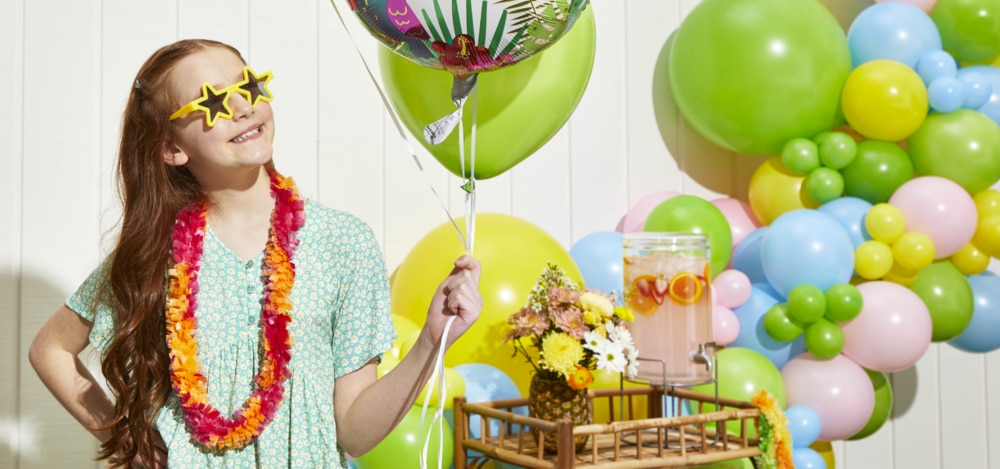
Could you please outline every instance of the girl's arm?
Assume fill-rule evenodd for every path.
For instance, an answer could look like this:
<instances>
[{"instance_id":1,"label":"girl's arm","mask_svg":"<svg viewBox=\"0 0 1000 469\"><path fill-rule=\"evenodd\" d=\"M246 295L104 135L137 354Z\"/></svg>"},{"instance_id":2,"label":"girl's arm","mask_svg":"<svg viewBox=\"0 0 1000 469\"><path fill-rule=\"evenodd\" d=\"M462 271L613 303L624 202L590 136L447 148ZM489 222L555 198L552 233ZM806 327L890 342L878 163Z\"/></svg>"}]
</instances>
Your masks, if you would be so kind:
<instances>
[{"instance_id":1,"label":"girl's arm","mask_svg":"<svg viewBox=\"0 0 1000 469\"><path fill-rule=\"evenodd\" d=\"M375 360L370 361L363 367L337 379L333 398L338 442L343 449L353 456L360 456L373 448L402 420L433 373L434 361L448 317L456 317L447 337L448 347L468 329L478 317L483 305L483 301L478 289L480 265L475 259L464 255L456 261L454 269L438 288L431 302L426 323L417 341L398 365L378 380Z\"/></svg>"}]
</instances>

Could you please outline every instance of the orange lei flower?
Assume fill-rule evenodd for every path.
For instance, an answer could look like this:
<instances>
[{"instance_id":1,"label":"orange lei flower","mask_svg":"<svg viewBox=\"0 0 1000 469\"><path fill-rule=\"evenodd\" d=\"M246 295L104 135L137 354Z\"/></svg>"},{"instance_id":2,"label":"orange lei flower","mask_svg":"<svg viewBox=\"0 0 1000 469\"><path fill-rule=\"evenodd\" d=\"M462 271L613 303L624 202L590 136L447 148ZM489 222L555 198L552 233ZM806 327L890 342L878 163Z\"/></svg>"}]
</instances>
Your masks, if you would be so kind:
<instances>
[{"instance_id":1,"label":"orange lei flower","mask_svg":"<svg viewBox=\"0 0 1000 469\"><path fill-rule=\"evenodd\" d=\"M172 387L179 397L185 421L194 439L207 448L218 450L242 447L256 440L276 413L283 398L283 383L292 374L288 368L292 341L288 329L292 307L289 297L295 277L294 265L291 260L298 243L295 234L304 223L304 206L291 179L271 171L269 175L275 204L264 260L263 274L266 279L261 318L264 354L251 394L241 408L228 418L208 403L207 379L199 370L197 343L196 295L198 291L197 275L200 267L206 223L206 205L201 201L179 212L173 231L171 253L175 264L169 271L169 283L166 302L167 340L171 360L170 369Z\"/></svg>"},{"instance_id":2,"label":"orange lei flower","mask_svg":"<svg viewBox=\"0 0 1000 469\"><path fill-rule=\"evenodd\" d=\"M794 464L792 454L792 445L791 436L788 428L788 420L776 399L765 390L759 390L751 399L751 403L761 411L761 419L756 423L761 441L760 450L764 453L760 462L763 467L779 469L794 469Z\"/></svg>"}]
</instances>

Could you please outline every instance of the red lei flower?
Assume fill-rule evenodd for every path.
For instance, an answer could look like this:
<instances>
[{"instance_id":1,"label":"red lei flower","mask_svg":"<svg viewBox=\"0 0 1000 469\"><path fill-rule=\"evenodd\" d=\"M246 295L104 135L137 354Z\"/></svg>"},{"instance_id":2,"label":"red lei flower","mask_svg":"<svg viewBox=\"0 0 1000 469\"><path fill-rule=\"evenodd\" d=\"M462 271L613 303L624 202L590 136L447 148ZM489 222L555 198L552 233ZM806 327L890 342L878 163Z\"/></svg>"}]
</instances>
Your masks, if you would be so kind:
<instances>
[{"instance_id":1,"label":"red lei flower","mask_svg":"<svg viewBox=\"0 0 1000 469\"><path fill-rule=\"evenodd\" d=\"M169 283L166 306L167 333L166 338L170 354L171 383L180 400L184 418L190 432L196 441L208 448L218 450L243 447L257 439L276 413L283 398L283 383L292 374L288 368L292 341L288 329L292 307L289 297L295 277L294 265L291 259L298 244L295 234L304 223L304 202L299 196L292 180L272 171L269 175L275 204L264 261L263 274L266 279L261 317L264 354L251 394L239 410L231 416L224 416L208 402L207 379L199 370L197 350L196 298L206 224L206 207L204 202L196 203L180 212L174 225L171 252L175 264L169 271Z\"/></svg>"}]
</instances>

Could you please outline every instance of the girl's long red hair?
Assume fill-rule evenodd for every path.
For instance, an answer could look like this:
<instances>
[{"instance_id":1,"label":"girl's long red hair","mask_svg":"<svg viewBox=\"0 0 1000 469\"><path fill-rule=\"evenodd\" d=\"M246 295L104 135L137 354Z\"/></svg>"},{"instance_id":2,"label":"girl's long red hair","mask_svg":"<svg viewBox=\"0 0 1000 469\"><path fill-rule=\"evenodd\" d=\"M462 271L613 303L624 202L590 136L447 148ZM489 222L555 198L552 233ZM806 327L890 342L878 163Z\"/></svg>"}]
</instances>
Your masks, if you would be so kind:
<instances>
[{"instance_id":1,"label":"girl's long red hair","mask_svg":"<svg viewBox=\"0 0 1000 469\"><path fill-rule=\"evenodd\" d=\"M172 147L173 129L169 117L179 104L170 91L171 73L177 62L195 52L210 47L226 48L242 59L238 50L216 41L198 39L179 41L159 49L140 68L130 93L123 116L117 171L117 187L123 210L119 238L109 258L109 277L103 291L114 318L114 331L110 343L102 355L102 370L115 401L114 415L108 427L112 437L102 444L98 459L107 459L112 467L128 467L138 453L146 461L153 461L155 451L154 444L155 418L170 394L169 357L165 339L165 300L166 272L170 265L170 250L172 227L179 211L202 196L199 184L185 168L166 164L164 157Z\"/></svg>"}]
</instances>

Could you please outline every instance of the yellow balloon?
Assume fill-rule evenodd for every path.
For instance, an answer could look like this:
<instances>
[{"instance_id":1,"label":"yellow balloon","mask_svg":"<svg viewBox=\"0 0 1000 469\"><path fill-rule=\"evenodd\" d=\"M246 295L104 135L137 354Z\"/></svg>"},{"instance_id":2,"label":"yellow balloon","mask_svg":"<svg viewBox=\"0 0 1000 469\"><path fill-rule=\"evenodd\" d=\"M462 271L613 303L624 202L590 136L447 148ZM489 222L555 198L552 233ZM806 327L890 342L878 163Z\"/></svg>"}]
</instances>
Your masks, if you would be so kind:
<instances>
[{"instance_id":1,"label":"yellow balloon","mask_svg":"<svg viewBox=\"0 0 1000 469\"><path fill-rule=\"evenodd\" d=\"M563 268L569 277L582 284L582 276L567 249L545 231L529 222L507 214L481 213L476 216L475 246L474 255L483 265L479 288L484 300L484 306L476 323L450 347L445 357L445 366L452 367L466 363L481 363L493 366L507 374L517 385L523 396L527 395L532 369L522 358L513 356L513 346L502 339L508 329L507 318L525 305L528 295L548 262ZM428 232L410 251L399 266L391 295L393 313L407 317L421 325L425 323L428 306L437 287L453 268L453 261L465 252L457 232L449 221ZM459 216L455 221L464 231L465 219Z\"/></svg>"},{"instance_id":2,"label":"yellow balloon","mask_svg":"<svg viewBox=\"0 0 1000 469\"><path fill-rule=\"evenodd\" d=\"M895 60L871 60L860 65L849 74L842 91L842 110L849 125L859 133L871 139L895 142L906 139L916 131L924 121L928 112L928 98L927 89L921 78L911 67Z\"/></svg>"},{"instance_id":3,"label":"yellow balloon","mask_svg":"<svg viewBox=\"0 0 1000 469\"><path fill-rule=\"evenodd\" d=\"M978 219L982 220L991 216L1000 215L1000 191L992 189L986 189L976 194L973 198L977 211Z\"/></svg>"},{"instance_id":4,"label":"yellow balloon","mask_svg":"<svg viewBox=\"0 0 1000 469\"><path fill-rule=\"evenodd\" d=\"M821 455L826 463L826 469L835 469L835 458L833 449L831 443L828 441L823 441L819 440L810 445L809 447Z\"/></svg>"},{"instance_id":5,"label":"yellow balloon","mask_svg":"<svg viewBox=\"0 0 1000 469\"><path fill-rule=\"evenodd\" d=\"M380 378L386 375L390 371L398 365L401 359L398 348L394 348L388 352L384 353L380 362L377 366L377 376Z\"/></svg>"},{"instance_id":6,"label":"yellow balloon","mask_svg":"<svg viewBox=\"0 0 1000 469\"><path fill-rule=\"evenodd\" d=\"M768 225L782 214L793 210L805 208L817 208L820 204L809 196L804 186L806 176L797 174L788 169L781 161L780 155L767 160L756 169L749 182L748 195L749 203L754 214L762 224Z\"/></svg>"},{"instance_id":7,"label":"yellow balloon","mask_svg":"<svg viewBox=\"0 0 1000 469\"><path fill-rule=\"evenodd\" d=\"M466 388L463 376L457 371L446 366L444 374L445 393L444 408L449 409L453 408L454 398L458 396L464 396L466 393ZM432 392L429 405L437 408L440 394L440 382L441 378L439 375ZM413 405L417 406L422 406L429 388L432 383L429 381L424 386Z\"/></svg>"},{"instance_id":8,"label":"yellow balloon","mask_svg":"<svg viewBox=\"0 0 1000 469\"><path fill-rule=\"evenodd\" d=\"M879 241L870 240L862 243L855 249L855 272L861 277L865 279L872 280L883 278L889 273L893 263L893 252L891 247L887 244Z\"/></svg>"},{"instance_id":9,"label":"yellow balloon","mask_svg":"<svg viewBox=\"0 0 1000 469\"><path fill-rule=\"evenodd\" d=\"M992 257L1000 257L1000 216L990 216L979 220L972 242L982 252Z\"/></svg>"},{"instance_id":10,"label":"yellow balloon","mask_svg":"<svg viewBox=\"0 0 1000 469\"><path fill-rule=\"evenodd\" d=\"M926 267L932 263L935 257L935 248L933 242L930 237L923 233L917 232L906 232L901 235L897 241L892 244L892 251L894 260L903 268L910 271L918 271Z\"/></svg>"},{"instance_id":11,"label":"yellow balloon","mask_svg":"<svg viewBox=\"0 0 1000 469\"><path fill-rule=\"evenodd\" d=\"M391 316L393 324L395 328L397 336L392 343L394 348L398 352L403 342L409 339L414 332L419 332L421 328L418 324L411 319L401 315L393 314ZM401 358L404 354L399 354L397 358Z\"/></svg>"},{"instance_id":12,"label":"yellow balloon","mask_svg":"<svg viewBox=\"0 0 1000 469\"><path fill-rule=\"evenodd\" d=\"M919 272L910 270L903 267L896 263L894 263L888 274L884 278L884 280L893 282L905 286L911 285L916 279Z\"/></svg>"},{"instance_id":13,"label":"yellow balloon","mask_svg":"<svg viewBox=\"0 0 1000 469\"><path fill-rule=\"evenodd\" d=\"M961 273L968 276L975 275L983 272L988 268L990 261L990 257L978 249L974 244L970 242L950 257L950 260Z\"/></svg>"},{"instance_id":14,"label":"yellow balloon","mask_svg":"<svg viewBox=\"0 0 1000 469\"><path fill-rule=\"evenodd\" d=\"M594 399L594 423L604 423L612 421L631 420L638 420L647 418L648 406L645 398L630 398L626 395L624 407L622 406L620 397L612 397L610 403L608 398ZM587 389L594 390L609 389L618 390L622 389L650 387L648 384L643 384L621 379L621 374L607 371L597 370L593 372L594 380ZM613 403L613 415L612 412L611 403ZM657 415L649 417L660 417Z\"/></svg>"},{"instance_id":15,"label":"yellow balloon","mask_svg":"<svg viewBox=\"0 0 1000 469\"><path fill-rule=\"evenodd\" d=\"M890 244L894 243L905 232L905 220L901 211L893 205L886 203L878 203L871 207L865 217L865 227L869 235L875 240Z\"/></svg>"}]
</instances>

